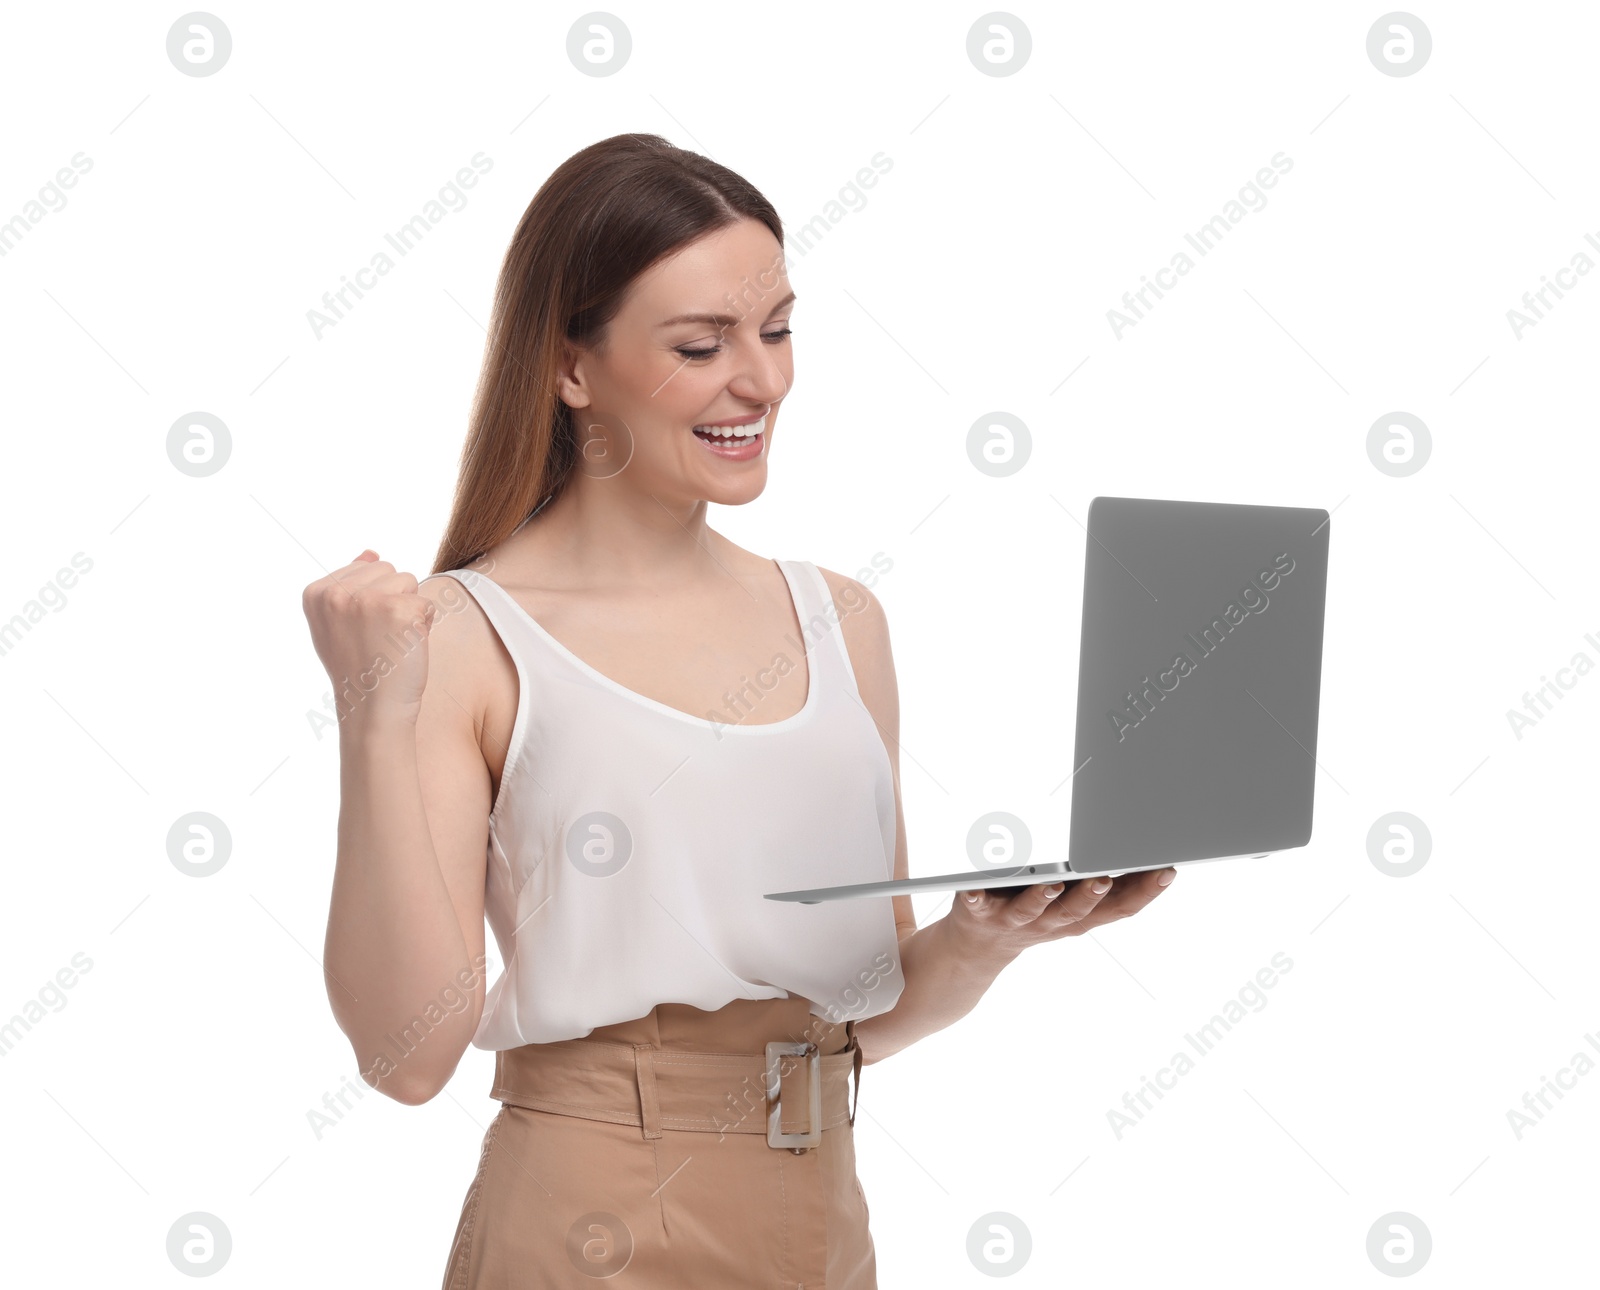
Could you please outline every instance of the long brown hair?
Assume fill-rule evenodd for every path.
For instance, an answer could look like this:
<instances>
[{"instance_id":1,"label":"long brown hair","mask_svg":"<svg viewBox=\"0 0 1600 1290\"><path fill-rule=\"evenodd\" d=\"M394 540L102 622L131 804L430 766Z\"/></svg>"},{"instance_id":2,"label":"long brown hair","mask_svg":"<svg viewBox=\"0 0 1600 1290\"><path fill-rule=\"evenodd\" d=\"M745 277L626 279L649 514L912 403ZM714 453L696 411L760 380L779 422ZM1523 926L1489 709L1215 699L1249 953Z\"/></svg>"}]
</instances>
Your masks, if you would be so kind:
<instances>
[{"instance_id":1,"label":"long brown hair","mask_svg":"<svg viewBox=\"0 0 1600 1290\"><path fill-rule=\"evenodd\" d=\"M749 182L720 164L652 134L630 133L607 138L572 155L551 174L528 205L511 240L498 278L484 360L474 398L450 516L431 573L459 568L497 546L567 483L578 453L571 410L556 394L556 378L564 341L598 349L633 280L655 263L699 237L748 217L762 221L783 245L782 225L774 208Z\"/></svg>"}]
</instances>

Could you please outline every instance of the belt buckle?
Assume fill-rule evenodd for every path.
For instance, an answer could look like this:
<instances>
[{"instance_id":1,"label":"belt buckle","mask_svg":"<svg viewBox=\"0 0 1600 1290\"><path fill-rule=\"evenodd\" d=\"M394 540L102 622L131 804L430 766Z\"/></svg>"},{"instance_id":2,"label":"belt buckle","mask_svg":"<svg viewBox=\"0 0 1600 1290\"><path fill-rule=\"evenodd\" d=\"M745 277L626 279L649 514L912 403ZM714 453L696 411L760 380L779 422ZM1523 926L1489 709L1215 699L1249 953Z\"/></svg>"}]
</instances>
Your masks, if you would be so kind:
<instances>
[{"instance_id":1,"label":"belt buckle","mask_svg":"<svg viewBox=\"0 0 1600 1290\"><path fill-rule=\"evenodd\" d=\"M802 1154L806 1148L821 1145L821 1090L820 1047L814 1042L771 1041L766 1044L766 1095L769 1103L767 1137L768 1145L777 1148L788 1147L797 1154ZM807 1131L787 1134L780 1131L782 1119L780 1056L807 1056L807 1074L809 1086L809 1127Z\"/></svg>"}]
</instances>

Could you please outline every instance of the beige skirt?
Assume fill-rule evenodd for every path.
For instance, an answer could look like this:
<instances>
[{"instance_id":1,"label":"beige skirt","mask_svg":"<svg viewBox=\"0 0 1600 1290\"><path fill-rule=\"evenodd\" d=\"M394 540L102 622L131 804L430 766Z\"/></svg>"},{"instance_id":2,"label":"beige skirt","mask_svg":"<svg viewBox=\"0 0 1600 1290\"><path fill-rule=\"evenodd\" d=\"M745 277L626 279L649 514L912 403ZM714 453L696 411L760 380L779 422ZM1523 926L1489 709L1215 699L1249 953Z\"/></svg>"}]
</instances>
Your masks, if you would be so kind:
<instances>
[{"instance_id":1,"label":"beige skirt","mask_svg":"<svg viewBox=\"0 0 1600 1290\"><path fill-rule=\"evenodd\" d=\"M498 1053L492 1096L503 1103L484 1136L478 1169L465 1194L442 1290L527 1290L607 1284L625 1290L876 1290L876 1266L866 1198L856 1174L850 1087L861 1071L852 1025L813 1017L804 998L735 1001L715 1012L665 1003L638 1020L598 1028L583 1040L531 1045ZM818 1057L782 1056L780 1101L766 1096L767 1043L814 1042ZM820 1090L820 1125L815 1146L771 1145L769 1130L797 1142L812 1129L812 1086Z\"/></svg>"}]
</instances>

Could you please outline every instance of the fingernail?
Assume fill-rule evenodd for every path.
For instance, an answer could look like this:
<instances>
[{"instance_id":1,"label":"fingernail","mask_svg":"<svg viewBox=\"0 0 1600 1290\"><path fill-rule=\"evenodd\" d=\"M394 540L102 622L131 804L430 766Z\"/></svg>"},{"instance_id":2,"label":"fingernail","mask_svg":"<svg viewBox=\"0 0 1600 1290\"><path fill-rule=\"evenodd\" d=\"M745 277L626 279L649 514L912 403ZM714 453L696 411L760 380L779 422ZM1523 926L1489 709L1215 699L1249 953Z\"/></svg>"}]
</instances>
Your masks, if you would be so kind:
<instances>
[{"instance_id":1,"label":"fingernail","mask_svg":"<svg viewBox=\"0 0 1600 1290\"><path fill-rule=\"evenodd\" d=\"M1092 885L1092 890L1098 894L1102 894L1109 890L1112 884L1110 879L1102 878L1095 881Z\"/></svg>"},{"instance_id":2,"label":"fingernail","mask_svg":"<svg viewBox=\"0 0 1600 1290\"><path fill-rule=\"evenodd\" d=\"M976 904L981 898L982 893L978 891L966 892L966 899L969 904Z\"/></svg>"},{"instance_id":3,"label":"fingernail","mask_svg":"<svg viewBox=\"0 0 1600 1290\"><path fill-rule=\"evenodd\" d=\"M1158 879L1158 885L1163 887L1169 885L1174 879L1176 875L1174 870L1170 870L1162 872Z\"/></svg>"},{"instance_id":4,"label":"fingernail","mask_svg":"<svg viewBox=\"0 0 1600 1290\"><path fill-rule=\"evenodd\" d=\"M1060 894L1064 889L1064 883L1058 883L1049 884L1045 888L1045 894L1052 898Z\"/></svg>"}]
</instances>

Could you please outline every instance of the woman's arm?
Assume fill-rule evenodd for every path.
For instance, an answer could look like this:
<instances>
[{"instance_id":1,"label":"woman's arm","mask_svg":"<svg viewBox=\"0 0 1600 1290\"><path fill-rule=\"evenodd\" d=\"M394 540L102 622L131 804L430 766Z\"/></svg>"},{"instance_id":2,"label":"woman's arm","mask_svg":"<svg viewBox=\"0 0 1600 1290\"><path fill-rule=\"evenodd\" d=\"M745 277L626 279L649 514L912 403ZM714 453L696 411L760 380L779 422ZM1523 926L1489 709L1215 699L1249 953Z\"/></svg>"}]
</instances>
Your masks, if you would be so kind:
<instances>
[{"instance_id":1,"label":"woman's arm","mask_svg":"<svg viewBox=\"0 0 1600 1290\"><path fill-rule=\"evenodd\" d=\"M904 980L903 993L893 1009L858 1023L854 1030L863 1051L863 1064L881 1060L968 1014L1002 970L1028 946L1075 935L1135 913L1153 900L1170 882L1175 870L1169 868L1111 878L1082 879L1065 891L1063 883L1033 885L1010 897L982 890L958 893L948 914L899 941Z\"/></svg>"},{"instance_id":2,"label":"woman's arm","mask_svg":"<svg viewBox=\"0 0 1600 1290\"><path fill-rule=\"evenodd\" d=\"M948 914L925 927L917 927L909 895L892 896L903 975L903 990L893 1009L858 1022L854 1029L866 1064L881 1060L970 1013L1003 969L1028 946L1083 932L1139 911L1166 887L1175 871L1171 868L1112 879L1083 880L1064 892L1061 885L1033 885L1010 897L982 890L958 893ZM910 875L899 775L899 715L898 692L886 618L879 602L858 582L821 569L839 607L841 627L863 702L883 737L892 770L897 825L894 876L903 879Z\"/></svg>"},{"instance_id":3,"label":"woman's arm","mask_svg":"<svg viewBox=\"0 0 1600 1290\"><path fill-rule=\"evenodd\" d=\"M903 975L903 992L892 1009L857 1023L854 1031L862 1050L863 1065L879 1061L933 1032L949 1026L970 1012L1013 956L1000 955L982 941L962 946L959 929L947 915L900 939L900 953Z\"/></svg>"},{"instance_id":4,"label":"woman's arm","mask_svg":"<svg viewBox=\"0 0 1600 1290\"><path fill-rule=\"evenodd\" d=\"M415 579L382 562L361 560L308 587L303 601L319 654L339 688L340 803L336 863L324 952L325 983L334 1017L352 1045L363 1079L384 1094L408 1105L427 1101L446 1084L475 1032L485 997L483 909L490 780L475 728L481 702L468 663L468 637L490 630L479 614L461 613L466 592L450 579L437 579L418 589ZM411 626L429 612L425 602L432 602L432 628ZM394 641L411 643L397 658Z\"/></svg>"}]
</instances>

